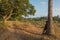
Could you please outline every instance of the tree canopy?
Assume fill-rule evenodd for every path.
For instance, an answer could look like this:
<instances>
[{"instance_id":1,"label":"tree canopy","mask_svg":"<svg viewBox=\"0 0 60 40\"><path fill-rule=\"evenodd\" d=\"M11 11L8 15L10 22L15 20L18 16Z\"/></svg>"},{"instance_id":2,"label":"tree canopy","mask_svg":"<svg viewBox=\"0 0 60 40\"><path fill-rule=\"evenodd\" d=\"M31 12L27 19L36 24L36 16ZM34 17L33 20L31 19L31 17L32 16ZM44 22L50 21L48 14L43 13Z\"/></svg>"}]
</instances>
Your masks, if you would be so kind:
<instances>
[{"instance_id":1,"label":"tree canopy","mask_svg":"<svg viewBox=\"0 0 60 40\"><path fill-rule=\"evenodd\" d=\"M0 18L4 19L2 20L7 20L11 18L18 18L22 17L22 15L26 16L30 15L34 15L35 11L34 6L31 4L30 4L29 0L0 0Z\"/></svg>"}]
</instances>

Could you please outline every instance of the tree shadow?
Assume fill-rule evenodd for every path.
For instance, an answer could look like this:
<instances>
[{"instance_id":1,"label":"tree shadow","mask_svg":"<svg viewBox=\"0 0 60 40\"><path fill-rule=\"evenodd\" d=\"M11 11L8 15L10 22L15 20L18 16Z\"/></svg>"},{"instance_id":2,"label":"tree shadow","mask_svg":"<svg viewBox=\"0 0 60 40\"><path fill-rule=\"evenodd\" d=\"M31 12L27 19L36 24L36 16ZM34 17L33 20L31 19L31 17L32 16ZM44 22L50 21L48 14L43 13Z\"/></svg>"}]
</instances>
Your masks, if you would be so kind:
<instances>
[{"instance_id":1,"label":"tree shadow","mask_svg":"<svg viewBox=\"0 0 60 40\"><path fill-rule=\"evenodd\" d=\"M42 33L41 38L44 40L54 40L59 39L54 35L53 35L49 34L51 35L43 34Z\"/></svg>"}]
</instances>

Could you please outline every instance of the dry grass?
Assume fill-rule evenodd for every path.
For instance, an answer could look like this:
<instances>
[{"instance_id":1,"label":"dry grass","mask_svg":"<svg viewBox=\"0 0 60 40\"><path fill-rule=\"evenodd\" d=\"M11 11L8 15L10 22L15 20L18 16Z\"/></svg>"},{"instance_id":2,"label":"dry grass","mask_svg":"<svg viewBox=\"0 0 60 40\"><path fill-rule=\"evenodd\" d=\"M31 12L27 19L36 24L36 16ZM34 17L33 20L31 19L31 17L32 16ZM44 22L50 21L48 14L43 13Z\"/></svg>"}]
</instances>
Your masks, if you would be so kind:
<instances>
[{"instance_id":1,"label":"dry grass","mask_svg":"<svg viewBox=\"0 0 60 40\"><path fill-rule=\"evenodd\" d=\"M45 35L41 35L43 30L43 28L41 28L44 24L43 25L43 21L42 24L40 21L39 24L35 25L30 22L26 21L28 22L24 22L14 21L7 21L6 24L6 26L7 24L6 29L0 29L0 40L54 40L56 39L52 37L54 36L50 36L50 37ZM59 23L55 23L53 24L55 29L57 40L60 40L60 29L59 25L60 25ZM40 25L40 28L39 27L38 25Z\"/></svg>"}]
</instances>

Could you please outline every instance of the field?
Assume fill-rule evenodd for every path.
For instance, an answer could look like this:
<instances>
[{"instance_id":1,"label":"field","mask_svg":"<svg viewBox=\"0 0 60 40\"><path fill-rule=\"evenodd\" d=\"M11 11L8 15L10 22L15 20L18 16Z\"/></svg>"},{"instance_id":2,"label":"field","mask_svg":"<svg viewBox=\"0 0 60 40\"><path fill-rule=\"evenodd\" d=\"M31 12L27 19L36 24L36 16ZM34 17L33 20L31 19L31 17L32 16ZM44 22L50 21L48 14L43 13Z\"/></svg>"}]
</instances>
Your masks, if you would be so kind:
<instances>
[{"instance_id":1,"label":"field","mask_svg":"<svg viewBox=\"0 0 60 40\"><path fill-rule=\"evenodd\" d=\"M5 25L4 26L1 22L0 25L0 40L60 40L60 23L56 22L58 21L54 22L53 21L53 25L55 30L55 36L50 36L42 35L43 29L45 25L45 21L43 20L41 21L22 21L24 22L16 21L7 21Z\"/></svg>"}]
</instances>

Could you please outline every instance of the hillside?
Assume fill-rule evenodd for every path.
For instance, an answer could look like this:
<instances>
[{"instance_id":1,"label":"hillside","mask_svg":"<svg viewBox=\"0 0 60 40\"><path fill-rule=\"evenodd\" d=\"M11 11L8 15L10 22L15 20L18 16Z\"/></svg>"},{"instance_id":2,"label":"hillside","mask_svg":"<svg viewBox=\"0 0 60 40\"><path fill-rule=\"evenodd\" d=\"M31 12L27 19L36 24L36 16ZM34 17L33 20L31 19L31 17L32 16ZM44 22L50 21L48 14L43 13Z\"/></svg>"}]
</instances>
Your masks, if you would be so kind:
<instances>
[{"instance_id":1,"label":"hillside","mask_svg":"<svg viewBox=\"0 0 60 40\"><path fill-rule=\"evenodd\" d=\"M42 22L38 22L40 23L36 25L31 23L32 22L27 21L25 22L13 21L7 21L6 24L7 25L2 28L0 28L0 40L56 40L54 39L60 40L60 27L58 26L60 26L58 22L57 24L57 22L53 24L55 29L56 34L56 38L52 36L48 36L50 37L43 35L42 36L43 29L44 27L42 26L46 23ZM40 26L40 27L39 28L39 26Z\"/></svg>"}]
</instances>

